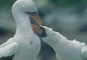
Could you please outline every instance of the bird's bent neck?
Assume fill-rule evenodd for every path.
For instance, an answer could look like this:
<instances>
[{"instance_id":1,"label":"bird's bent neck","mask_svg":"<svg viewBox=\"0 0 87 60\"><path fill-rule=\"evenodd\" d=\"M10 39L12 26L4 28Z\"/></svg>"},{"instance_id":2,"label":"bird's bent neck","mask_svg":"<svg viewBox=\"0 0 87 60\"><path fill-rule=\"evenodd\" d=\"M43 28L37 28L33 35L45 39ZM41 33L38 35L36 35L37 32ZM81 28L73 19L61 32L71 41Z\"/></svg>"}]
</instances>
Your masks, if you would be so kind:
<instances>
[{"instance_id":1,"label":"bird's bent neck","mask_svg":"<svg viewBox=\"0 0 87 60\"><path fill-rule=\"evenodd\" d=\"M30 19L27 13L22 12L20 11L14 10L12 11L16 24L16 34L18 34L19 36L19 34L23 35L33 33L32 28L30 23Z\"/></svg>"}]
</instances>

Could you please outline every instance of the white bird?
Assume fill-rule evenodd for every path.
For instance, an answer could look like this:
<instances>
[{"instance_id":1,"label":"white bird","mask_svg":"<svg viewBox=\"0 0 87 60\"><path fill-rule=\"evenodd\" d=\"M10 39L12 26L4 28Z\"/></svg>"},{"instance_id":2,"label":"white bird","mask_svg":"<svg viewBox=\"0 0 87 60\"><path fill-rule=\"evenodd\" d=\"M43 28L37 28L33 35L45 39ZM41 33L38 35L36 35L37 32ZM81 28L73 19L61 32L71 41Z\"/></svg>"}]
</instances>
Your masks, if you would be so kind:
<instances>
[{"instance_id":1,"label":"white bird","mask_svg":"<svg viewBox=\"0 0 87 60\"><path fill-rule=\"evenodd\" d=\"M39 16L37 12L38 11L35 4L32 0L18 0L13 4L12 9L12 13L15 20L17 26L16 28L16 32L13 38L11 38L6 42L2 44L1 43L0 50L0 60L37 60L37 56L38 56L40 49L41 44L40 46L40 40L34 33L32 29L32 27L33 27L34 30L38 32L38 30L35 30L34 26L33 25L31 28L30 17L33 18L33 19L39 26L43 24L41 22Z\"/></svg>"},{"instance_id":2,"label":"white bird","mask_svg":"<svg viewBox=\"0 0 87 60\"><path fill-rule=\"evenodd\" d=\"M58 32L53 31L52 28L49 28L45 26L41 26L40 29L44 32L41 34L40 35L37 31L37 33L43 40L45 42L51 46L54 50L56 53L56 58L60 60L87 60L87 45L84 43L80 43L80 42L75 40L71 41L69 40Z\"/></svg>"}]
</instances>

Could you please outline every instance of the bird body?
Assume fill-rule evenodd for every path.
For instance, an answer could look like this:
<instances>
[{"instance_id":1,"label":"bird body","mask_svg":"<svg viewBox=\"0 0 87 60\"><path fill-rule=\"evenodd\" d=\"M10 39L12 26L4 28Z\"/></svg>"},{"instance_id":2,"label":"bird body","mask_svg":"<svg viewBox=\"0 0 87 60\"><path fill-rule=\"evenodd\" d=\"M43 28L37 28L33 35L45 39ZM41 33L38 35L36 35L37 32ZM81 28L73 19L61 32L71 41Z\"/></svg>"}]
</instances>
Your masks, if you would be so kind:
<instances>
[{"instance_id":1,"label":"bird body","mask_svg":"<svg viewBox=\"0 0 87 60\"><path fill-rule=\"evenodd\" d=\"M43 40L45 42L51 46L54 50L56 53L56 58L60 60L86 60L87 58L87 46L83 41L82 43L78 41L74 40L70 41L72 40L69 40L61 34L58 32L53 31L52 29L45 26L42 26L41 29L45 31L44 32L41 37ZM43 37L43 35L44 35L44 36Z\"/></svg>"},{"instance_id":2,"label":"bird body","mask_svg":"<svg viewBox=\"0 0 87 60\"><path fill-rule=\"evenodd\" d=\"M31 34L32 36L30 37L29 35L30 35L30 34L29 35L27 35L27 37L23 35L23 36L16 36L14 38L12 38L6 42L6 44L11 44L11 43L16 42L18 44L19 48L17 48L18 49L18 52L16 54L14 54L13 60L27 60L28 59L36 60L40 50L40 41L38 37L35 37L34 35ZM28 36L29 36L29 37ZM33 37L32 37L33 36ZM32 37L32 38L31 37Z\"/></svg>"},{"instance_id":3,"label":"bird body","mask_svg":"<svg viewBox=\"0 0 87 60\"><path fill-rule=\"evenodd\" d=\"M56 57L60 59L61 60L74 60L72 59L77 60L82 60L81 51L84 45L85 44L78 43L78 41L64 41L66 42L62 41L64 42L59 42L56 47L54 47L55 52L56 50Z\"/></svg>"},{"instance_id":4,"label":"bird body","mask_svg":"<svg viewBox=\"0 0 87 60\"><path fill-rule=\"evenodd\" d=\"M34 12L38 13L37 12L37 9L35 3L31 0L18 0L13 4L12 9L12 13L16 23L16 32L13 38L11 38L6 42L0 46L0 60L37 60L37 56L38 56L40 49L40 45L41 47L40 42L40 38L39 40L38 36L35 35L32 29L31 22L30 24L30 20L31 14L33 17L33 14L35 18L37 14L33 13ZM37 20L39 20L37 17L35 21L38 25L39 21ZM28 15L27 12L31 13ZM2 53L3 52L5 53Z\"/></svg>"}]
</instances>

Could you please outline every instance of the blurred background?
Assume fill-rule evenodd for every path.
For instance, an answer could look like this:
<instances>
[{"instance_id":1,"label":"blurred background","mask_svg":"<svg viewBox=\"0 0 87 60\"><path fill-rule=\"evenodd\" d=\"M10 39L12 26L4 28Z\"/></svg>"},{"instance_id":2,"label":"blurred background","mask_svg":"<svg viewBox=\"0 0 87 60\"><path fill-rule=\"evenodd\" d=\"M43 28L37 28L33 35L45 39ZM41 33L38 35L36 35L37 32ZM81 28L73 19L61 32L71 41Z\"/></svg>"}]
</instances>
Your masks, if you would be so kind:
<instances>
[{"instance_id":1,"label":"blurred background","mask_svg":"<svg viewBox=\"0 0 87 60\"><path fill-rule=\"evenodd\" d=\"M38 8L39 12L39 14L43 23L43 25L45 25L51 28L53 28L53 30L54 30L61 33L63 35L68 39L72 40L75 39L79 41L84 42L87 44L87 0L34 0ZM16 26L14 19L12 15L11 10L12 4L17 0L0 0L0 44L1 44L6 41L10 38L14 36L15 32ZM56 60L55 55L55 53L53 49L48 45L42 41L42 46L41 51L39 55L39 60Z\"/></svg>"}]
</instances>

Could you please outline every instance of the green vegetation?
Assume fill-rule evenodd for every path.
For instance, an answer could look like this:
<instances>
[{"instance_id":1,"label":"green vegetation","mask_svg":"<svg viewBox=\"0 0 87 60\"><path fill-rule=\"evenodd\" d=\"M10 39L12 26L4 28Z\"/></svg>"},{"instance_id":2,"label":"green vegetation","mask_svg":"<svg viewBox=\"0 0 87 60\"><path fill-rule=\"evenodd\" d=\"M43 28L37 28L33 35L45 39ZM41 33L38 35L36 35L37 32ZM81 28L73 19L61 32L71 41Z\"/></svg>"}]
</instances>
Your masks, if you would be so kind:
<instances>
[{"instance_id":1,"label":"green vegetation","mask_svg":"<svg viewBox=\"0 0 87 60\"><path fill-rule=\"evenodd\" d=\"M61 6L70 6L74 5L83 4L86 2L87 2L87 0L47 0L48 2L52 2L51 5L53 2L54 5ZM0 7L5 6L3 5L11 4L15 1L17 0L0 0ZM38 0L38 1L39 1L40 0Z\"/></svg>"}]
</instances>

